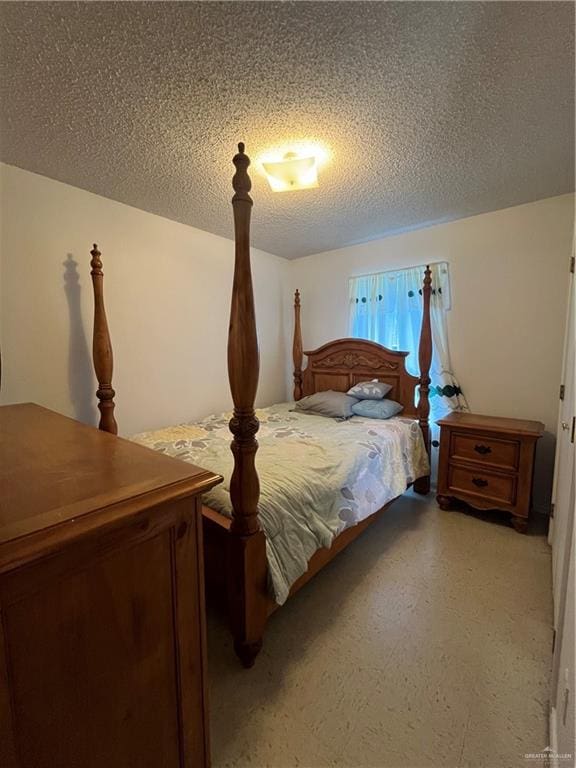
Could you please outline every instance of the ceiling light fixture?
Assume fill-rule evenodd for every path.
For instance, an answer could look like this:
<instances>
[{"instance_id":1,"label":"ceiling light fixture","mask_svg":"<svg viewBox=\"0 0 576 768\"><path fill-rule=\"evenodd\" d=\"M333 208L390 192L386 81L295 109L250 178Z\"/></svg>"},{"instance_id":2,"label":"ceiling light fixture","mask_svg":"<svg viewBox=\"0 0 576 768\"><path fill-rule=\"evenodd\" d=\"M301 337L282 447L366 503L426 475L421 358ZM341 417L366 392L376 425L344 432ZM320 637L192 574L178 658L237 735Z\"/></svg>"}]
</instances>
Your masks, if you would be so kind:
<instances>
[{"instance_id":1,"label":"ceiling light fixture","mask_svg":"<svg viewBox=\"0 0 576 768\"><path fill-rule=\"evenodd\" d=\"M260 172L266 177L272 190L280 192L314 188L318 187L318 173L331 162L333 155L332 151L324 142L309 138L296 138L285 140L269 147L256 157L255 163Z\"/></svg>"},{"instance_id":2,"label":"ceiling light fixture","mask_svg":"<svg viewBox=\"0 0 576 768\"><path fill-rule=\"evenodd\" d=\"M307 189L318 187L317 160L315 156L300 157L293 150L285 153L281 160L272 162L263 162L262 166L272 190L277 192Z\"/></svg>"}]
</instances>

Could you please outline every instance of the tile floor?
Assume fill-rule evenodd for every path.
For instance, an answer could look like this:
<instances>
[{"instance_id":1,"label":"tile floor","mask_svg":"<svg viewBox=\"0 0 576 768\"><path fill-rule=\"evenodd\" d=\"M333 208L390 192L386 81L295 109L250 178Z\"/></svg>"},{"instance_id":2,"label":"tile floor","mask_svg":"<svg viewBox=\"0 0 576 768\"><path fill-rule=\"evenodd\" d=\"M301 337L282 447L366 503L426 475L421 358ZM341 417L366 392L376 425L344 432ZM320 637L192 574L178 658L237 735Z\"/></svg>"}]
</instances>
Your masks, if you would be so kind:
<instances>
[{"instance_id":1,"label":"tile floor","mask_svg":"<svg viewBox=\"0 0 576 768\"><path fill-rule=\"evenodd\" d=\"M536 768L541 762L524 758L524 754L539 752L548 744L547 709L552 640L551 556L544 535L521 536L502 523L457 512L441 512L433 501L408 493L381 519L273 616L268 626L264 648L252 670L243 670L235 659L225 625L220 617L209 617L209 649L213 768L327 768L331 766L348 768Z\"/></svg>"}]
</instances>

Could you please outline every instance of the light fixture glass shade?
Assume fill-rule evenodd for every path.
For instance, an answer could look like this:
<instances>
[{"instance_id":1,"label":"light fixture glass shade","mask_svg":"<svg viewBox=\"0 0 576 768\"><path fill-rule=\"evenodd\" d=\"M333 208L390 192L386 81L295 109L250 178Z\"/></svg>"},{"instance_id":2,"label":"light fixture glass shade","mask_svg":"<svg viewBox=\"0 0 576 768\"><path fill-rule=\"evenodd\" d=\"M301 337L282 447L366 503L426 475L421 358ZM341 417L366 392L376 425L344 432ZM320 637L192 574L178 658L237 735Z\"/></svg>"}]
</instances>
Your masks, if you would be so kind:
<instances>
[{"instance_id":1,"label":"light fixture glass shade","mask_svg":"<svg viewBox=\"0 0 576 768\"><path fill-rule=\"evenodd\" d=\"M282 161L272 162L263 162L262 164L272 191L293 191L318 187L317 162L315 156L300 158L293 153L287 153Z\"/></svg>"}]
</instances>

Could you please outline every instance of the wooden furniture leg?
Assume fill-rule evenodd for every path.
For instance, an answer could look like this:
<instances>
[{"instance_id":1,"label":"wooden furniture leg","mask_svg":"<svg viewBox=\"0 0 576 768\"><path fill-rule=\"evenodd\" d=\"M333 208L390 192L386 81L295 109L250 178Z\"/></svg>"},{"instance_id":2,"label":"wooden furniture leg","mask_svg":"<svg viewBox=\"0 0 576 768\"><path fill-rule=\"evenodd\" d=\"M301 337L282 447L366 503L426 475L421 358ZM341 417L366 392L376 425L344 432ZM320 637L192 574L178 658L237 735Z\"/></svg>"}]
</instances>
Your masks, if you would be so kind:
<instances>
[{"instance_id":1,"label":"wooden furniture leg","mask_svg":"<svg viewBox=\"0 0 576 768\"><path fill-rule=\"evenodd\" d=\"M453 508L454 502L451 496L441 495L437 495L436 499L439 506L442 510L447 511Z\"/></svg>"},{"instance_id":2,"label":"wooden furniture leg","mask_svg":"<svg viewBox=\"0 0 576 768\"><path fill-rule=\"evenodd\" d=\"M430 475L427 475L416 479L413 484L413 488L415 492L421 495L427 495L430 491Z\"/></svg>"},{"instance_id":3,"label":"wooden furniture leg","mask_svg":"<svg viewBox=\"0 0 576 768\"><path fill-rule=\"evenodd\" d=\"M511 523L514 529L519 533L526 534L528 529L528 518L512 515L511 518Z\"/></svg>"}]
</instances>

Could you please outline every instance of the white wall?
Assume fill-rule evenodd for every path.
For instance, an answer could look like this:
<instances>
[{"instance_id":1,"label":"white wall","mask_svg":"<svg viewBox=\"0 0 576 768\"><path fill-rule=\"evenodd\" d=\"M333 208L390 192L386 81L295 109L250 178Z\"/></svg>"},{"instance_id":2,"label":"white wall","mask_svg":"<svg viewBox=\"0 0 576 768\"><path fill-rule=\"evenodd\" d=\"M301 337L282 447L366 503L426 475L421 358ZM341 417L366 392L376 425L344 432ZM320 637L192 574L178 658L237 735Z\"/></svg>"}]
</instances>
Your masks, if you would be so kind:
<instances>
[{"instance_id":1,"label":"white wall","mask_svg":"<svg viewBox=\"0 0 576 768\"><path fill-rule=\"evenodd\" d=\"M231 407L225 359L233 260L233 242L10 166L0 165L1 201L0 291L2 368L0 403L34 401L89 423L97 421L91 353L93 303L89 269L91 243L98 242L103 255L107 310L115 356L114 382L120 431L125 434L194 418ZM445 259L450 265L453 306L448 318L453 365L474 412L542 420L547 431L537 455L536 507L545 508L549 498L567 290L567 273L573 229L574 195L566 195L288 262L253 249L253 265L261 357L259 405L280 401L286 398L286 373L291 372L292 290L301 288L304 345L306 349L347 334L347 282L348 276Z\"/></svg>"},{"instance_id":2,"label":"white wall","mask_svg":"<svg viewBox=\"0 0 576 768\"><path fill-rule=\"evenodd\" d=\"M450 343L453 365L472 410L478 413L540 420L545 423L547 433L541 442L537 458L536 507L544 508L549 504L554 437L556 425L570 254L574 219L574 195L565 195L295 260L292 264L291 290L298 286L302 294L303 345L310 350L331 339L348 335L348 278L355 275L436 261L449 261L452 292L452 308L448 318Z\"/></svg>"},{"instance_id":3,"label":"white wall","mask_svg":"<svg viewBox=\"0 0 576 768\"><path fill-rule=\"evenodd\" d=\"M93 304L89 262L92 243L97 242L103 255L107 312L115 357L114 384L117 394L117 418L121 435L222 411L231 405L226 365L226 349L234 250L233 242L4 164L0 168L1 196L1 272L0 287L2 371L1 403L33 401L92 424L97 422L95 383L91 360ZM254 249L252 253L261 359L259 405L285 400L282 294L290 264L284 260Z\"/></svg>"}]
</instances>

